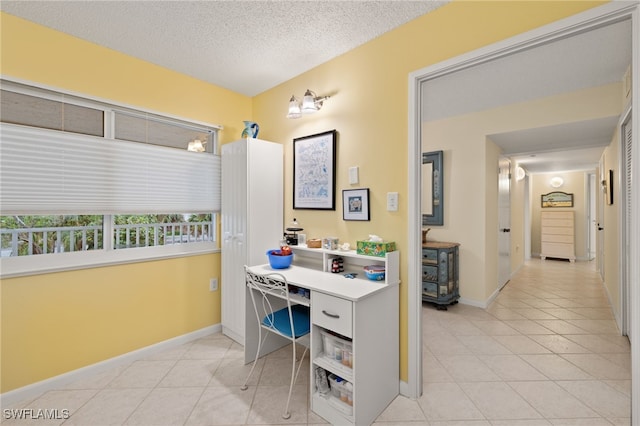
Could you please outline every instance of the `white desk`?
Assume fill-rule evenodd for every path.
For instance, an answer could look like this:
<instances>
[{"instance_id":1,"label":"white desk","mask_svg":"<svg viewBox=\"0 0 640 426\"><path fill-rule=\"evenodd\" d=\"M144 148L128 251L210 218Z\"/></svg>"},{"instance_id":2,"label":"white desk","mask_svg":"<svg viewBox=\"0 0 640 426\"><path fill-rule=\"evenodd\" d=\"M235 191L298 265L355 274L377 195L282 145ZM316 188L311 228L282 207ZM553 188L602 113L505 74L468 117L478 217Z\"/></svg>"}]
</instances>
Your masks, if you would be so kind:
<instances>
[{"instance_id":1,"label":"white desk","mask_svg":"<svg viewBox=\"0 0 640 426\"><path fill-rule=\"evenodd\" d=\"M344 276L346 272L342 273L330 273L310 268L293 265L285 269L272 269L269 264L264 264L250 267L251 271L259 274L276 273L280 273L287 279L290 284L331 295L343 298L351 301L356 302L379 291L383 291L390 286L374 281L359 278L351 279ZM364 277L364 272L359 274Z\"/></svg>"},{"instance_id":2,"label":"white desk","mask_svg":"<svg viewBox=\"0 0 640 426\"><path fill-rule=\"evenodd\" d=\"M353 255L351 259L347 253L345 260L345 272L335 274L323 271L321 267L303 267L295 264L286 269L274 270L268 264L249 267L252 272L263 274L275 272L282 274L290 284L310 290L310 299L298 299L301 303L308 304L311 310L310 389L312 411L334 424L371 424L399 393L399 277L389 277L383 282L377 282L366 279L360 265L358 279L345 278L344 274L357 266L349 265L349 260L362 261L362 256ZM315 371L318 367L344 378L353 385L353 408L319 394L315 385ZM324 356L321 332L326 330L333 331L352 340L353 360L352 368L342 366ZM245 338L245 362L253 361L257 346L257 324L253 307L248 305ZM393 252L385 258L370 259L373 264L377 262L387 265L387 271L396 271L400 254ZM270 338L272 346L264 350L261 356L290 343L283 339L280 343Z\"/></svg>"}]
</instances>

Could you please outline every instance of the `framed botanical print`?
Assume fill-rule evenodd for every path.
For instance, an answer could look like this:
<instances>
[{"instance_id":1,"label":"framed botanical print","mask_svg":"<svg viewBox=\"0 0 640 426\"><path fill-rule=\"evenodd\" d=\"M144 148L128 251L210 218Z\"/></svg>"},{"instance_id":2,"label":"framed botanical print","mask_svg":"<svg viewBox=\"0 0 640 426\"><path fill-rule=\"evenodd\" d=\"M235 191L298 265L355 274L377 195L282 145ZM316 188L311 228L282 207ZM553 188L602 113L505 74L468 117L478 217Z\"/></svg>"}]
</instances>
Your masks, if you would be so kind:
<instances>
[{"instance_id":1,"label":"framed botanical print","mask_svg":"<svg viewBox=\"0 0 640 426\"><path fill-rule=\"evenodd\" d=\"M335 210L335 172L336 150L336 130L299 138L293 140L293 209Z\"/></svg>"}]
</instances>

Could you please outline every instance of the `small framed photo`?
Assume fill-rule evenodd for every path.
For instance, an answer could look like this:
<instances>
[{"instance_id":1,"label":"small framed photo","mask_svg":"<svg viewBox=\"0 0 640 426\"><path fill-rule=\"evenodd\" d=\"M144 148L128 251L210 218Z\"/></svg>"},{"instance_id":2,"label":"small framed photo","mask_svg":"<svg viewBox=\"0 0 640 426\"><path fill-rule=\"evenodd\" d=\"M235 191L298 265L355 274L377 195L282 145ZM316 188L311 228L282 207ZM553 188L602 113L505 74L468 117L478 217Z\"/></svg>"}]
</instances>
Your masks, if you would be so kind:
<instances>
[{"instance_id":1,"label":"small framed photo","mask_svg":"<svg viewBox=\"0 0 640 426\"><path fill-rule=\"evenodd\" d=\"M343 190L343 220L364 221L370 221L369 194L369 188L364 188L362 189L355 189Z\"/></svg>"}]
</instances>

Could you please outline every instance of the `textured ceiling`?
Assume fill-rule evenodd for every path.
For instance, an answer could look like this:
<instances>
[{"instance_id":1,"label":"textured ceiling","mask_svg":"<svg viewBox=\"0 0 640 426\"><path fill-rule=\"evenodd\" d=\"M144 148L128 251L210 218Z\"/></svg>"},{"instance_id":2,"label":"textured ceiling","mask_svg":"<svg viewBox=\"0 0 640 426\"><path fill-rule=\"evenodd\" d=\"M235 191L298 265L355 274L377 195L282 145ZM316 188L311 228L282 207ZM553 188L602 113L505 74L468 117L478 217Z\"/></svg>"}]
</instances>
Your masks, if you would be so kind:
<instances>
[{"instance_id":1,"label":"textured ceiling","mask_svg":"<svg viewBox=\"0 0 640 426\"><path fill-rule=\"evenodd\" d=\"M338 56L403 24L435 9L448 1L215 1L4 1L0 2L0 10L34 22L249 96L258 94Z\"/></svg>"},{"instance_id":2,"label":"textured ceiling","mask_svg":"<svg viewBox=\"0 0 640 426\"><path fill-rule=\"evenodd\" d=\"M328 1L324 0L286 1L16 1L1 0L0 10L66 33L249 96L259 94L449 2L445 1L372 1ZM486 109L620 80L631 59L630 21L625 21L510 56L433 80L424 86L424 119L431 120ZM588 123L569 123L551 128L533 129L490 136L499 146L533 173L568 170L587 170L595 167L605 146L610 142L617 120L610 118Z\"/></svg>"}]
</instances>

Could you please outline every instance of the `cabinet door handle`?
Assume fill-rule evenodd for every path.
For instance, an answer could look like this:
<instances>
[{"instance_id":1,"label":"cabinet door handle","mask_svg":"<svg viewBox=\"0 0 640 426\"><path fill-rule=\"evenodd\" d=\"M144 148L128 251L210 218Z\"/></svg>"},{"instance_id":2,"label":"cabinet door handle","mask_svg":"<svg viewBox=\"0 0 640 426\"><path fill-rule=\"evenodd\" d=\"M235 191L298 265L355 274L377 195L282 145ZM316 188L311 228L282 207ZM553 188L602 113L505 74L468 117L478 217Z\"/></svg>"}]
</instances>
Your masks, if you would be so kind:
<instances>
[{"instance_id":1,"label":"cabinet door handle","mask_svg":"<svg viewBox=\"0 0 640 426\"><path fill-rule=\"evenodd\" d=\"M325 310L322 310L322 312L323 314L332 318L339 318L341 317L337 314L330 313Z\"/></svg>"}]
</instances>

